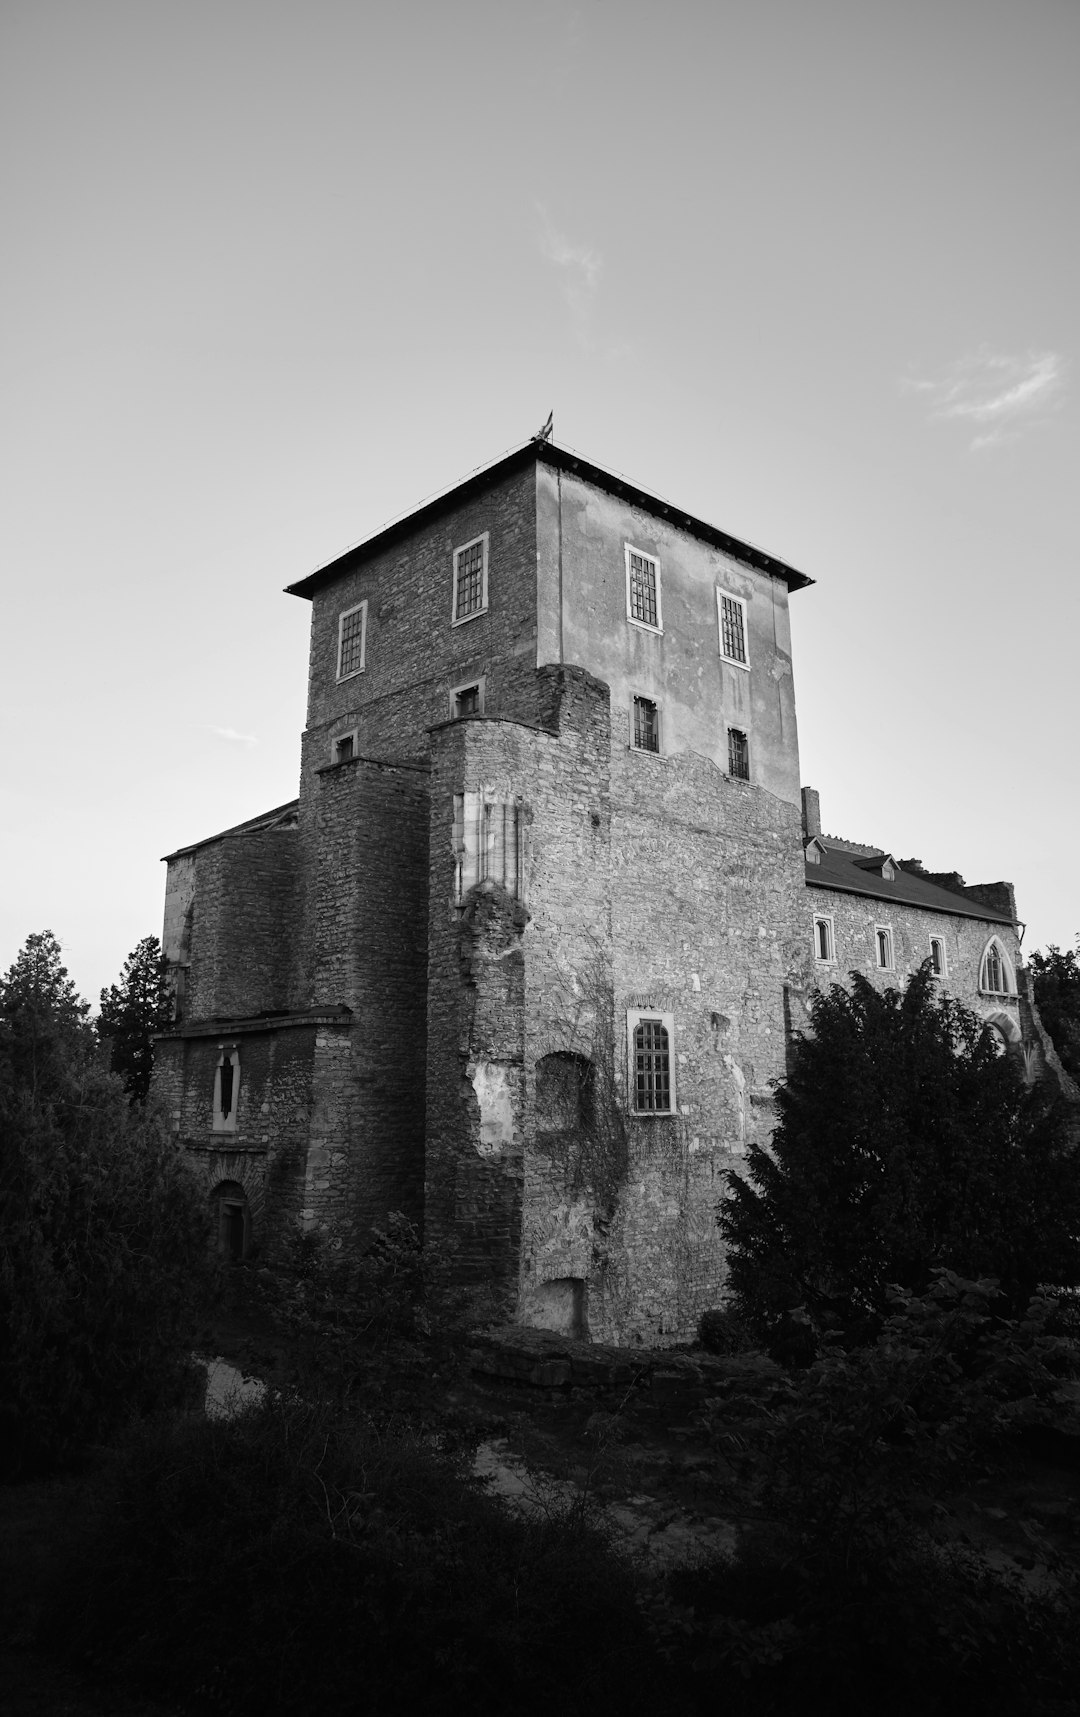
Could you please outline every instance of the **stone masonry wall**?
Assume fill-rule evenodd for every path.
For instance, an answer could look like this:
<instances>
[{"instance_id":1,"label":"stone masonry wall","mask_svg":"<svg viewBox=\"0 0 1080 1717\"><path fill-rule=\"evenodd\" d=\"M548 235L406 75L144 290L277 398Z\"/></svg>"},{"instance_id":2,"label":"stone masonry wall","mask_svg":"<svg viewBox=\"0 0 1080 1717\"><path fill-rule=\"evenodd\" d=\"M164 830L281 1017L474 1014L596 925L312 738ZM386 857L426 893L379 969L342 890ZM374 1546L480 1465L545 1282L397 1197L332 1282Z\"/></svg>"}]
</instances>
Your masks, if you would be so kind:
<instances>
[{"instance_id":1,"label":"stone masonry wall","mask_svg":"<svg viewBox=\"0 0 1080 1717\"><path fill-rule=\"evenodd\" d=\"M315 859L307 883L307 983L316 1006L349 1008L351 1029L325 1028L315 1044L314 1105L305 1184L304 1221L336 1237L362 1239L389 1210L400 1210L419 1223L422 1217L428 866L428 772L356 759L317 772L308 792Z\"/></svg>"},{"instance_id":2,"label":"stone masonry wall","mask_svg":"<svg viewBox=\"0 0 1080 1717\"><path fill-rule=\"evenodd\" d=\"M531 469L496 483L464 505L456 507L391 548L342 572L342 577L313 597L309 674L308 731L305 736L303 774L330 762L331 737L358 727L360 754L384 760L426 760L428 727L448 719L451 687L484 677L486 712L533 720L530 702L536 646L536 592L535 477ZM453 551L486 531L488 535L488 611L453 626ZM338 684L336 677L339 614L365 599L368 603L365 671Z\"/></svg>"},{"instance_id":3,"label":"stone masonry wall","mask_svg":"<svg viewBox=\"0 0 1080 1717\"><path fill-rule=\"evenodd\" d=\"M813 960L817 987L844 981L851 971L857 970L878 988L903 988L908 976L930 955L930 936L943 938L946 949L945 988L974 1012L990 1021L1002 1014L1014 1023L1018 1038L1032 1036L1022 1032L1018 996L991 996L979 991L979 976L983 954L991 937L997 937L1012 963L1014 976L1019 980L1021 955L1018 937L1012 926L809 885L805 892L805 937L807 946L813 948L813 917L827 915L833 920L835 959L831 962ZM891 929L895 966L885 971L877 965L875 932L878 926Z\"/></svg>"},{"instance_id":4,"label":"stone masonry wall","mask_svg":"<svg viewBox=\"0 0 1080 1717\"><path fill-rule=\"evenodd\" d=\"M737 1166L750 1139L766 1137L772 1117L768 1080L784 1072L787 990L809 985L798 812L760 789L736 782L701 757L625 756L612 745L608 689L579 668L552 668L538 675L541 703L556 732L482 721L457 724L434 736L427 1186L429 1232L464 1243L473 1275L507 1284L519 1251L518 1316L546 1325L572 1314L595 1339L619 1343L671 1341L693 1335L700 1313L721 1298L723 1260L714 1222L725 1167ZM453 794L481 788L494 799L517 797L528 806L526 894L517 911L501 896L454 906ZM635 1005L673 1014L679 1114L636 1119L627 1112L627 1011ZM536 1065L554 1055L592 1066L592 1118L584 1145L536 1128ZM477 916L484 926L481 960L475 955Z\"/></svg>"},{"instance_id":5,"label":"stone masonry wall","mask_svg":"<svg viewBox=\"0 0 1080 1717\"><path fill-rule=\"evenodd\" d=\"M199 847L195 859L190 938L190 966L184 1015L191 1020L247 1016L286 1009L296 923L298 837L294 829L271 829L228 835Z\"/></svg>"},{"instance_id":6,"label":"stone masonry wall","mask_svg":"<svg viewBox=\"0 0 1080 1717\"><path fill-rule=\"evenodd\" d=\"M154 1089L164 1102L188 1165L209 1198L222 1181L237 1181L247 1193L251 1222L251 1242L255 1256L273 1259L285 1248L301 1204L311 1107L315 1027L308 1025L258 1031L226 1031L224 1035L176 1032L158 1040L155 1057ZM234 1049L239 1059L235 1131L215 1133L213 1125L214 1077L223 1048Z\"/></svg>"}]
</instances>

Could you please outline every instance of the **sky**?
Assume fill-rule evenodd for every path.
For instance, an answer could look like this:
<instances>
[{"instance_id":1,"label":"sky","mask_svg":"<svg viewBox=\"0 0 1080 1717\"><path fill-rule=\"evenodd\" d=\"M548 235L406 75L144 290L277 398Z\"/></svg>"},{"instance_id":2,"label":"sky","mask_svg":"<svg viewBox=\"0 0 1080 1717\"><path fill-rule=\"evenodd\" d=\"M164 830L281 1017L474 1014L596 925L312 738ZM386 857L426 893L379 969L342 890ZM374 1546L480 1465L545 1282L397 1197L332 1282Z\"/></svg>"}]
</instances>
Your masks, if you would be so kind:
<instances>
[{"instance_id":1,"label":"sky","mask_svg":"<svg viewBox=\"0 0 1080 1717\"><path fill-rule=\"evenodd\" d=\"M95 1002L141 937L162 931L164 854L295 797L306 692L308 605L282 588L532 434L553 410L555 441L796 566L817 582L791 600L803 781L820 790L824 829L979 881L1012 879L1030 948L1073 944L1080 927L1074 860L1080 826L1075 780L1080 417L1080 4L1072 0L630 0L361 4L351 0L4 0L0 8L0 358L1 572L0 971L32 930L53 929L78 989Z\"/></svg>"}]
</instances>

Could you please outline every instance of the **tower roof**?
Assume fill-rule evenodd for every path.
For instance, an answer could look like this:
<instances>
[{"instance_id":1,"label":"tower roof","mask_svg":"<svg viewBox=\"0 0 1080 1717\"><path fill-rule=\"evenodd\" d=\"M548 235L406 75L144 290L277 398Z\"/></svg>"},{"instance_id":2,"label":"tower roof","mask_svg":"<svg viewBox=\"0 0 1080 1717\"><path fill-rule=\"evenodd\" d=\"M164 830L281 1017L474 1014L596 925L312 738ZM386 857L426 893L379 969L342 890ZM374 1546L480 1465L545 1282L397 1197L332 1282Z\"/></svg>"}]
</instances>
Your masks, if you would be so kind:
<instances>
[{"instance_id":1,"label":"tower roof","mask_svg":"<svg viewBox=\"0 0 1080 1717\"><path fill-rule=\"evenodd\" d=\"M532 439L391 523L304 578L286 587L288 593L308 598L368 558L388 548L443 513L457 507L506 478L537 463L577 477L644 510L757 569L781 578L791 591L811 585L814 581L783 561L668 502L641 489L622 476L603 470L577 454L547 441Z\"/></svg>"}]
</instances>

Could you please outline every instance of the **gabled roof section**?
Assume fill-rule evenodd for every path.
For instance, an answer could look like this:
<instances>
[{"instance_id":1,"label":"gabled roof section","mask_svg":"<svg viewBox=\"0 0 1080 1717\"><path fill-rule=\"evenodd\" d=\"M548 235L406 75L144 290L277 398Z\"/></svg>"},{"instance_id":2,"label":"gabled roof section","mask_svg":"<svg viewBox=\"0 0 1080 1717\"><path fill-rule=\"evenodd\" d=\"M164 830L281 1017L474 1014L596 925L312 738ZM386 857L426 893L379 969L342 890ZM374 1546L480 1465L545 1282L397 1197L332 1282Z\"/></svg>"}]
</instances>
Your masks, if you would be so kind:
<instances>
[{"instance_id":1,"label":"gabled roof section","mask_svg":"<svg viewBox=\"0 0 1080 1717\"><path fill-rule=\"evenodd\" d=\"M805 877L808 885L953 915L975 918L987 922L1011 925L1013 921L1002 912L903 869L891 856L883 851L874 852L864 848L858 853L833 845L828 837L814 837L814 845L820 851L817 859L806 862Z\"/></svg>"},{"instance_id":2,"label":"gabled roof section","mask_svg":"<svg viewBox=\"0 0 1080 1717\"><path fill-rule=\"evenodd\" d=\"M604 470L569 450L535 438L500 458L353 547L328 564L286 588L287 593L308 598L333 581L450 510L470 500L507 477L541 463L579 478L620 498L710 544L750 566L783 579L790 591L808 586L814 581L790 565L641 489L622 476Z\"/></svg>"},{"instance_id":3,"label":"gabled roof section","mask_svg":"<svg viewBox=\"0 0 1080 1717\"><path fill-rule=\"evenodd\" d=\"M162 862L184 856L214 842L238 835L264 830L277 829L287 830L297 826L299 803L298 798L288 803L199 841L182 847L164 856Z\"/></svg>"}]
</instances>

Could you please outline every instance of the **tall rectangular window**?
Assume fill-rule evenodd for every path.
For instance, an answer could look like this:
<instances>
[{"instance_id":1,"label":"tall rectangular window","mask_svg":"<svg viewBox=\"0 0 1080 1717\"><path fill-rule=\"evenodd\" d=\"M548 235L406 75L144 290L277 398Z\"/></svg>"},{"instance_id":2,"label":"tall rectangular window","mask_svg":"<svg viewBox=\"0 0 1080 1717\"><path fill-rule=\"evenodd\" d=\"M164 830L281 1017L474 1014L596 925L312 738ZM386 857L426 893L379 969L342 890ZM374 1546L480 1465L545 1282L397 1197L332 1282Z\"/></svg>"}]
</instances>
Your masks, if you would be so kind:
<instances>
[{"instance_id":1,"label":"tall rectangular window","mask_svg":"<svg viewBox=\"0 0 1080 1717\"><path fill-rule=\"evenodd\" d=\"M942 978L947 975L947 968L945 942L943 938L931 935L929 939L931 966L934 977Z\"/></svg>"},{"instance_id":2,"label":"tall rectangular window","mask_svg":"<svg viewBox=\"0 0 1080 1717\"><path fill-rule=\"evenodd\" d=\"M339 681L353 676L364 670L365 660L367 604L366 600L340 613L338 628L338 646L337 677Z\"/></svg>"},{"instance_id":3,"label":"tall rectangular window","mask_svg":"<svg viewBox=\"0 0 1080 1717\"><path fill-rule=\"evenodd\" d=\"M660 749L659 712L657 704L651 699L635 696L633 708L633 744L636 749L658 753Z\"/></svg>"},{"instance_id":4,"label":"tall rectangular window","mask_svg":"<svg viewBox=\"0 0 1080 1717\"><path fill-rule=\"evenodd\" d=\"M488 606L488 532L454 550L454 579L452 609L452 625L460 624L486 611Z\"/></svg>"},{"instance_id":5,"label":"tall rectangular window","mask_svg":"<svg viewBox=\"0 0 1080 1717\"><path fill-rule=\"evenodd\" d=\"M728 728L728 773L735 779L750 780L748 738L744 731L733 728Z\"/></svg>"},{"instance_id":6,"label":"tall rectangular window","mask_svg":"<svg viewBox=\"0 0 1080 1717\"><path fill-rule=\"evenodd\" d=\"M672 1015L633 1010L627 1015L630 1098L631 1110L638 1115L675 1113L675 1087L672 1049L673 1021Z\"/></svg>"},{"instance_id":7,"label":"tall rectangular window","mask_svg":"<svg viewBox=\"0 0 1080 1717\"><path fill-rule=\"evenodd\" d=\"M662 606L659 562L655 558L635 549L628 543L625 547L627 618L633 623L657 631L662 631Z\"/></svg>"},{"instance_id":8,"label":"tall rectangular window","mask_svg":"<svg viewBox=\"0 0 1080 1717\"><path fill-rule=\"evenodd\" d=\"M724 659L738 666L749 668L745 600L717 588L717 595L720 653Z\"/></svg>"},{"instance_id":9,"label":"tall rectangular window","mask_svg":"<svg viewBox=\"0 0 1080 1717\"><path fill-rule=\"evenodd\" d=\"M891 970L894 964L892 931L889 927L877 926L875 930L876 961L879 969Z\"/></svg>"}]
</instances>

